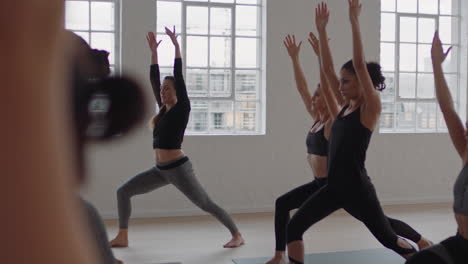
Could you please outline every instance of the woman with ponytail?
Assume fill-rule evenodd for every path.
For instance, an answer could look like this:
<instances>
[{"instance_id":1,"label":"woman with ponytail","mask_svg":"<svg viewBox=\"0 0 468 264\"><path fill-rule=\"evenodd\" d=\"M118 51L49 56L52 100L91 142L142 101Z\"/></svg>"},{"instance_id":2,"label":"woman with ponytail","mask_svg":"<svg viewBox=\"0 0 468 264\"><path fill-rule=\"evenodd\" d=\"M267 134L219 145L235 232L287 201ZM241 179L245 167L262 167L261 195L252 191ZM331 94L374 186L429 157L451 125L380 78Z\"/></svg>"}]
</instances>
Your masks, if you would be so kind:
<instances>
[{"instance_id":1,"label":"woman with ponytail","mask_svg":"<svg viewBox=\"0 0 468 264\"><path fill-rule=\"evenodd\" d=\"M128 247L128 224L131 213L131 197L149 192L169 184L173 184L178 189L197 206L215 217L230 231L232 238L224 247L231 248L238 247L244 244L244 240L232 219L226 212L212 201L199 182L192 168L192 164L181 148L182 143L191 108L182 72L182 59L179 45L174 27L172 31L166 27L166 34L170 37L175 49L174 76L165 77L161 85L157 50L161 41L156 40L154 33L148 32L147 39L152 55L152 64L150 70L150 77L153 90L160 112L152 119L153 137L153 147L156 158L156 166L138 174L118 189L117 193L119 220L119 234L110 242L112 247Z\"/></svg>"}]
</instances>

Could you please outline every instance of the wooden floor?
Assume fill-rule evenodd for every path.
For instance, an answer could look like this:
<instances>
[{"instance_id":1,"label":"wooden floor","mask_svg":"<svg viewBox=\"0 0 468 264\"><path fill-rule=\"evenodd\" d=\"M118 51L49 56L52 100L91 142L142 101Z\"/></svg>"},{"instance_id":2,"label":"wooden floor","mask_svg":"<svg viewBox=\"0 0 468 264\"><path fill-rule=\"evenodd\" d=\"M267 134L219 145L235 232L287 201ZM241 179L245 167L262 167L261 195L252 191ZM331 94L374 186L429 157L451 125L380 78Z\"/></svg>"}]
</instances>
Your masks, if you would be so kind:
<instances>
[{"instance_id":1,"label":"wooden floor","mask_svg":"<svg viewBox=\"0 0 468 264\"><path fill-rule=\"evenodd\" d=\"M226 229L210 216L145 219L135 219L131 221L130 232L130 247L123 249L114 249L115 255L127 264L151 264L169 262L181 262L185 264L196 264L200 263L213 264L233 264L232 259L236 258L272 256L274 249L273 213L258 213L256 214L241 214L233 216L246 240L246 245L237 249L226 249L222 248L223 243L227 241L230 236ZM382 247L363 225L342 211L338 211L307 231L304 237L307 253L342 251ZM456 226L450 204L432 204L430 205L408 205L388 206L384 208L386 215L405 221L425 236L433 241L437 242L456 233ZM117 221L106 221L110 238L118 231Z\"/></svg>"}]
</instances>

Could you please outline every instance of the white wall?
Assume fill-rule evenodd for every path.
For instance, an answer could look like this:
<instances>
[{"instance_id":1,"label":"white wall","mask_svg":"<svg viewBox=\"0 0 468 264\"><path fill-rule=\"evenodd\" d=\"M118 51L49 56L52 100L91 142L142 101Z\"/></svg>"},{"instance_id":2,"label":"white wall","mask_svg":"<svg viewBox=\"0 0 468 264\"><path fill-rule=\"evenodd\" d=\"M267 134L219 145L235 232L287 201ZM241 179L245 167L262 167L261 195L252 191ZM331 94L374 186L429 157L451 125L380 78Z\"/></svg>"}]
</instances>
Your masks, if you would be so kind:
<instances>
[{"instance_id":1,"label":"white wall","mask_svg":"<svg viewBox=\"0 0 468 264\"><path fill-rule=\"evenodd\" d=\"M266 71L267 119L266 136L186 136L183 148L193 162L200 180L215 201L231 212L272 211L276 197L294 187L310 180L312 176L305 159L305 137L311 122L295 89L290 61L283 47L282 40L287 33L295 33L305 41L308 32L314 30L312 14L317 1L303 0L286 1L282 0L269 0L267 4L267 62ZM451 187L462 164L451 145L448 135L426 134L380 135L375 131L368 154L368 170L383 203L405 203L447 201L451 200ZM89 148L89 167L90 181L84 193L98 208L105 217L115 217L117 213L115 194L117 188L128 179L140 171L154 165L151 131L143 127L130 136L111 145ZM155 5L153 0L123 0L123 25L122 40L123 68L138 77L147 88L148 100L152 100L148 78L148 53L145 41L145 32L154 28ZM133 216L170 216L202 213L172 187L167 187L133 199ZM333 52L337 68L351 56L351 39L346 0L338 1L328 1L332 13L329 28ZM364 5L361 22L367 60L379 60L379 1L367 0ZM302 49L302 62L311 87L317 82L318 72L311 50L306 41Z\"/></svg>"}]
</instances>

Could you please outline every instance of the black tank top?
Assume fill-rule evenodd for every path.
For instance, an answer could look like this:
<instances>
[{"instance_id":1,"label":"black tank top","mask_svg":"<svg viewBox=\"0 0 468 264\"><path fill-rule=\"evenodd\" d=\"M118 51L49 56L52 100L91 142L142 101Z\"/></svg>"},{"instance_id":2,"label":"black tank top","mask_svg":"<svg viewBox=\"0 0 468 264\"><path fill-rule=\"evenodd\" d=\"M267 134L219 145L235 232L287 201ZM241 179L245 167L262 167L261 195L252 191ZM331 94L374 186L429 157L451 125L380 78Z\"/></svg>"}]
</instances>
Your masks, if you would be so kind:
<instances>
[{"instance_id":1,"label":"black tank top","mask_svg":"<svg viewBox=\"0 0 468 264\"><path fill-rule=\"evenodd\" d=\"M360 107L353 112L344 117L343 114L350 105L344 107L337 117L332 126L331 130L329 150L328 169L328 173L329 185L334 186L348 186L351 182L355 184L365 179L368 180L365 166L366 154L372 133L369 129L363 126L360 119Z\"/></svg>"},{"instance_id":2,"label":"black tank top","mask_svg":"<svg viewBox=\"0 0 468 264\"><path fill-rule=\"evenodd\" d=\"M328 141L325 137L324 133L325 129L324 125L323 128L318 131L314 133L309 130L306 141L307 149L307 153L310 154L321 156L327 156L328 154ZM312 126L313 128L318 121Z\"/></svg>"}]
</instances>

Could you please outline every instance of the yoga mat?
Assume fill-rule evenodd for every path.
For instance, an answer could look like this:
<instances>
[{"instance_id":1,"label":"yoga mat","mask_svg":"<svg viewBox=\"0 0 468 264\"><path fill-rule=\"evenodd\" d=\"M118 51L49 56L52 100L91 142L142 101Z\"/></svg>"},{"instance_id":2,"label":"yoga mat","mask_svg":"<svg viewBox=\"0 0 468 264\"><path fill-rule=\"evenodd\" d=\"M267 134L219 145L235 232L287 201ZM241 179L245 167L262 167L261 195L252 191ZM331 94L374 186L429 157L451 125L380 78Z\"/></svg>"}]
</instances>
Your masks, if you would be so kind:
<instances>
[{"instance_id":1,"label":"yoga mat","mask_svg":"<svg viewBox=\"0 0 468 264\"><path fill-rule=\"evenodd\" d=\"M352 251L334 252L322 253L308 254L306 255L304 264L402 264L406 261L401 256L388 249L382 248L378 249L371 249ZM263 264L272 258L271 257L247 258L234 259L233 262L237 264Z\"/></svg>"}]
</instances>

